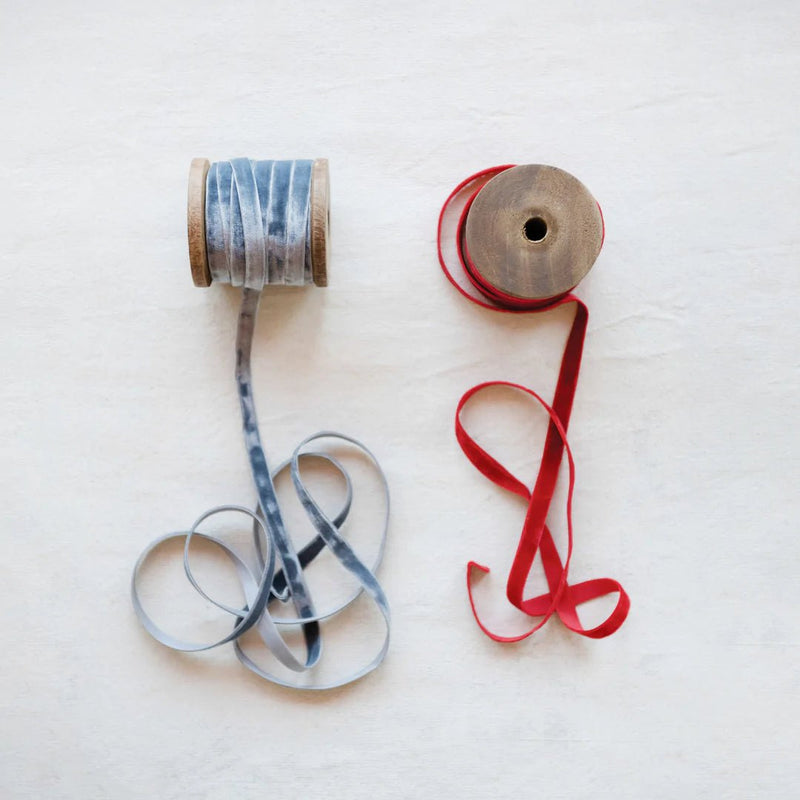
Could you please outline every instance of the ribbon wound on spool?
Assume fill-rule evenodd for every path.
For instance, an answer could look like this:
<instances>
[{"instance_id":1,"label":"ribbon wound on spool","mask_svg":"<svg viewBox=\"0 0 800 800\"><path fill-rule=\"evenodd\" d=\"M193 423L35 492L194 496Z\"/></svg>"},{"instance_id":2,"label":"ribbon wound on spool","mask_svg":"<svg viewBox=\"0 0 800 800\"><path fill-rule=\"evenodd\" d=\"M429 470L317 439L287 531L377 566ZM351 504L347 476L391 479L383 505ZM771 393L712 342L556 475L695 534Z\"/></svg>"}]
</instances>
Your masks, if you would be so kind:
<instances>
[{"instance_id":1,"label":"ribbon wound on spool","mask_svg":"<svg viewBox=\"0 0 800 800\"><path fill-rule=\"evenodd\" d=\"M241 664L265 679L287 687L318 690L343 686L371 672L383 661L389 645L390 616L387 598L375 575L383 557L389 518L389 492L386 478L376 458L361 442L343 434L323 430L302 440L290 458L270 472L258 425L252 388L251 351L261 290L267 285L308 286L314 279L312 259L312 161L259 161L237 159L212 164L205 185L205 242L211 277L216 281L243 287L237 333L235 374L242 416L244 438L258 500L256 511L237 505L219 505L201 514L189 530L158 537L142 552L134 567L131 585L132 604L141 623L154 639L175 650L194 653L232 642ZM144 609L139 592L140 576L146 564L163 544L182 540L185 577L202 597L235 619L229 634L211 643L188 642L161 629ZM370 598L381 614L385 630L383 641L371 659L346 677L331 681L291 682L259 666L240 639L252 628L279 663L298 674L315 668L322 656L321 623L339 614L363 594ZM352 480L342 463L328 452L307 449L323 440L335 440L354 447L365 456L377 474L384 493L385 509L380 527L377 554L371 565L365 564L341 533L352 504ZM200 585L190 565L191 544L196 537L216 547L233 564L245 599L244 606L235 607L211 598ZM346 599L318 612L303 573L305 568L327 548L359 585ZM274 486L274 479L288 468L298 498L316 534L298 553L286 529ZM301 464L313 459L322 460L341 476L347 490L338 514L326 515L302 478ZM206 519L224 512L239 512L252 520L254 551L248 556L221 539L197 530ZM305 657L295 656L279 630L287 626L303 631ZM294 617L273 617L269 608L277 603L292 603Z\"/></svg>"},{"instance_id":2,"label":"ribbon wound on spool","mask_svg":"<svg viewBox=\"0 0 800 800\"><path fill-rule=\"evenodd\" d=\"M569 290L553 297L532 299L512 295L489 283L473 263L464 239L469 212L481 190L490 180L515 166L504 165L484 170L462 181L447 198L440 213L437 231L437 248L440 265L449 282L468 300L486 309L509 313L537 313L568 304L575 304L575 316L566 342L552 406L532 390L519 384L502 381L484 382L468 390L458 403L455 419L456 438L464 454L481 473L498 486L519 496L528 503L525 519L507 582L507 598L517 609L538 620L520 635L502 635L489 629L479 615L473 592L474 573L488 573L490 568L473 561L469 562L466 577L469 600L475 620L485 634L497 642L515 642L525 639L541 628L555 613L568 629L583 636L598 639L611 635L624 623L630 607L629 597L619 582L608 577L569 584L568 574L573 548L572 503L576 466L566 437L579 373L588 318L587 306ZM462 412L467 403L484 389L497 386L509 387L531 396L544 408L550 419L538 473L532 490L483 449L467 432L462 422ZM565 451L568 459L569 479L566 505L567 551L563 563L546 520L556 485L560 465ZM603 622L587 630L580 621L577 608L585 603L615 593L619 595L614 609ZM524 597L525 586L538 555L541 560L549 591L531 598ZM457 263L478 295L456 280L445 253L455 250ZM453 242L445 238L444 227L457 218Z\"/></svg>"}]
</instances>

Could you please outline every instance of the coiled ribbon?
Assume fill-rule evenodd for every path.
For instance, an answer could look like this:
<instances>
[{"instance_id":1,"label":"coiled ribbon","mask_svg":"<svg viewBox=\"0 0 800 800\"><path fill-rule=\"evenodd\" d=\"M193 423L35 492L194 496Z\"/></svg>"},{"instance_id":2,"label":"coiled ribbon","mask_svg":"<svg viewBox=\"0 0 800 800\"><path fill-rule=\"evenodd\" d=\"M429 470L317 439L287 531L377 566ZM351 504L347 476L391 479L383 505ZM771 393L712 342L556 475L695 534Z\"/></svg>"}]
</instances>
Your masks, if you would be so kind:
<instances>
[{"instance_id":1,"label":"coiled ribbon","mask_svg":"<svg viewBox=\"0 0 800 800\"><path fill-rule=\"evenodd\" d=\"M386 478L375 456L361 442L340 433L323 431L303 439L290 458L270 472L258 426L252 388L251 351L260 294L265 285L279 284L301 286L312 282L310 243L312 161L257 161L238 159L212 164L206 183L206 243L213 280L244 287L237 332L235 374L241 409L244 437L258 499L256 511L238 505L219 505L201 514L190 529L158 537L140 555L133 570L131 592L134 609L144 628L159 642L177 651L192 652L206 650L232 642L240 662L260 676L285 687L320 690L345 685L371 672L383 661L389 645L390 615L387 598L375 575L383 556L389 519L389 492ZM161 629L143 608L139 593L140 574L148 561L165 542L184 541L183 564L187 579L203 598L235 619L231 632L215 642L199 643L185 641ZM278 662L298 674L316 667L322 655L321 621L334 617L364 593L373 601L385 622L385 635L377 652L368 662L344 678L331 682L291 682L263 669L246 651L240 637L253 628ZM343 465L327 452L308 450L309 444L335 439L355 447L367 457L383 485L385 504L376 559L367 567L341 534L352 505L352 480ZM240 609L218 601L207 594L192 572L190 554L195 537L214 545L233 565L246 601ZM357 579L358 587L343 601L317 612L302 570L327 547L343 567ZM274 488L275 477L289 469L295 491L317 534L298 553L286 529ZM337 515L329 517L311 494L301 475L301 463L313 459L324 461L343 478L347 494ZM239 512L252 520L254 553L249 557L218 538L197 530L206 519L224 512ZM299 626L303 633L305 656L296 657L280 633L281 626ZM295 617L272 617L269 606L280 602L293 604Z\"/></svg>"},{"instance_id":2,"label":"coiled ribbon","mask_svg":"<svg viewBox=\"0 0 800 800\"><path fill-rule=\"evenodd\" d=\"M575 465L566 435L578 379L589 310L571 291L557 297L534 301L512 297L485 282L471 261L464 240L465 223L471 206L481 188L492 178L515 165L504 165L484 170L462 181L446 199L439 217L437 232L437 248L440 265L449 282L467 299L486 309L510 313L536 313L574 303L576 312L565 347L552 406L531 389L515 383L496 381L482 383L468 390L458 402L455 419L455 433L461 449L473 465L494 484L523 498L527 503L527 510L514 559L508 577L506 595L512 606L539 620L521 635L502 635L491 631L481 619L473 593L474 573L490 573L489 567L469 561L466 578L470 605L477 624L486 635L498 642L519 642L537 632L555 613L569 630L589 638L603 638L615 632L624 622L630 607L629 596L615 579L602 578L569 584L568 574L573 548L572 502L575 482ZM542 406L550 418L538 474L531 490L481 447L466 431L462 422L462 413L466 404L484 389L499 386L509 387L526 393ZM563 563L546 521L564 452L568 460L569 478L566 506L567 532L567 551ZM578 615L578 607L585 603L618 592L617 605L603 622L589 629L583 628ZM532 598L524 598L525 586L538 555L541 560L548 587L548 592ZM458 282L448 264L445 249L451 250L453 245L461 268L477 295ZM457 219L454 242L444 238L444 228L453 218Z\"/></svg>"}]
</instances>

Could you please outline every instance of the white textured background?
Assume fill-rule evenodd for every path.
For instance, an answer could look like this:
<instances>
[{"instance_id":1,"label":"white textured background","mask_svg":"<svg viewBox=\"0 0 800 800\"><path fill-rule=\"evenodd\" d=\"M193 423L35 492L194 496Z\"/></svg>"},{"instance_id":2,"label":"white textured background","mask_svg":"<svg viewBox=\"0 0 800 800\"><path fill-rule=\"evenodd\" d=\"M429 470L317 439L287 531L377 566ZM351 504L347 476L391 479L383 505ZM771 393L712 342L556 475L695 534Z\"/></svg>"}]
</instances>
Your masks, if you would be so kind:
<instances>
[{"instance_id":1,"label":"white textured background","mask_svg":"<svg viewBox=\"0 0 800 800\"><path fill-rule=\"evenodd\" d=\"M429 3L3 2L2 7L2 441L2 797L7 798L445 797L786 798L797 796L800 717L798 339L798 5L794 2ZM186 167L194 156L329 157L333 184L333 246L330 289L269 297L256 344L257 399L275 460L316 427L335 427L363 438L384 459L396 507L382 580L394 604L393 648L383 668L356 686L325 696L299 695L266 685L240 669L230 651L187 660L151 643L133 617L128 598L128 574L138 551L158 532L187 526L210 503L251 501L231 374L236 292L191 287L184 229ZM460 393L478 380L506 377L550 392L569 315L509 319L470 307L441 278L433 251L436 213L449 188L471 171L507 161L553 163L577 175L603 204L609 234L596 268L580 288L592 314L571 433L578 464L574 580L608 574L623 581L634 602L628 623L608 641L585 641L552 622L536 639L508 649L484 639L468 614L463 567L471 557L494 565L482 602L503 619L502 585L524 510L481 477L462 456L452 435L452 413ZM532 477L539 431L530 408L502 399L475 408L472 427L515 470Z\"/></svg>"}]
</instances>

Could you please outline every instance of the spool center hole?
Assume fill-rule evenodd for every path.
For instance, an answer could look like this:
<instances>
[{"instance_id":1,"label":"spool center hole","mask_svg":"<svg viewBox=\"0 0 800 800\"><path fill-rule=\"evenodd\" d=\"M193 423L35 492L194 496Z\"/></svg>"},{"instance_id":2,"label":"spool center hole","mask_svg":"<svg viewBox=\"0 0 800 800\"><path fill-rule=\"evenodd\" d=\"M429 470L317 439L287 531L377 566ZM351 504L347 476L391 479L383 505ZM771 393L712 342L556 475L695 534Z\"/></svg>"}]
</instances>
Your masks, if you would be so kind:
<instances>
[{"instance_id":1,"label":"spool center hole","mask_svg":"<svg viewBox=\"0 0 800 800\"><path fill-rule=\"evenodd\" d=\"M548 229L546 221L537 215L528 219L524 226L524 232L525 238L532 242L539 242L543 240L547 233Z\"/></svg>"}]
</instances>

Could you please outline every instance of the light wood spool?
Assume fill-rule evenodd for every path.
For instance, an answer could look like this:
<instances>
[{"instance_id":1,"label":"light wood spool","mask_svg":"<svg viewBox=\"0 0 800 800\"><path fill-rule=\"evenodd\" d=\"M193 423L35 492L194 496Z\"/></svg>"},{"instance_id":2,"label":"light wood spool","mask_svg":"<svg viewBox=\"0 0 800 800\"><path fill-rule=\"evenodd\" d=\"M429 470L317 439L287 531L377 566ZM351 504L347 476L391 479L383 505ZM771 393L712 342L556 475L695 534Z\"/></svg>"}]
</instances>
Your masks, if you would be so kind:
<instances>
[{"instance_id":1,"label":"light wood spool","mask_svg":"<svg viewBox=\"0 0 800 800\"><path fill-rule=\"evenodd\" d=\"M477 195L468 213L465 227L464 244L474 269L484 281L506 295L527 300L546 300L568 292L586 276L599 254L603 239L603 219L597 203L586 187L572 175L555 167L540 165L522 165L504 171L487 182Z\"/></svg>"}]
</instances>

